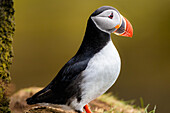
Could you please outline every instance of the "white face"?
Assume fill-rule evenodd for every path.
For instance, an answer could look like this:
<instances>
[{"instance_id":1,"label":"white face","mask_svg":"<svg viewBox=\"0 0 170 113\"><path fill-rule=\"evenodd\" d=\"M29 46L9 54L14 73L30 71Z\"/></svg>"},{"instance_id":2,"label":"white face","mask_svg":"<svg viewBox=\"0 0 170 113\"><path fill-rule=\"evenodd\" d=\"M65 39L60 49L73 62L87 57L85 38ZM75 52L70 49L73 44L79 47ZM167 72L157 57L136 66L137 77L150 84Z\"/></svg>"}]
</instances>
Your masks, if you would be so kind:
<instances>
[{"instance_id":1,"label":"white face","mask_svg":"<svg viewBox=\"0 0 170 113\"><path fill-rule=\"evenodd\" d=\"M96 16L93 16L91 17L96 26L101 30L110 34L111 33L115 31L118 25L119 26L120 26L122 21L122 17L119 13L114 10L110 10L112 9L104 11L103 12Z\"/></svg>"}]
</instances>

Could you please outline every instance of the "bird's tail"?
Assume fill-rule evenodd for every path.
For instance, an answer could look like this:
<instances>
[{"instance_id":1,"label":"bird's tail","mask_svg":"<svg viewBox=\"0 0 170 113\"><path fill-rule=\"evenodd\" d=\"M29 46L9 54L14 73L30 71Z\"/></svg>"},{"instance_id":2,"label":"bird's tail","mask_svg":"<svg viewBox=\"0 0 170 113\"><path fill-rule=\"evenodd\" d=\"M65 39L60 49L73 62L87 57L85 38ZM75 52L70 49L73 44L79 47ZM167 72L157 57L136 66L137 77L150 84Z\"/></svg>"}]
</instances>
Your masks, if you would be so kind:
<instances>
[{"instance_id":1,"label":"bird's tail","mask_svg":"<svg viewBox=\"0 0 170 113\"><path fill-rule=\"evenodd\" d=\"M30 105L38 103L49 102L51 101L51 96L52 98L54 94L53 94L52 90L47 87L43 89L35 94L31 97L25 100L28 102L26 103Z\"/></svg>"},{"instance_id":2,"label":"bird's tail","mask_svg":"<svg viewBox=\"0 0 170 113\"><path fill-rule=\"evenodd\" d=\"M26 99L28 105L36 104L37 103L36 99L34 99L31 97Z\"/></svg>"}]
</instances>

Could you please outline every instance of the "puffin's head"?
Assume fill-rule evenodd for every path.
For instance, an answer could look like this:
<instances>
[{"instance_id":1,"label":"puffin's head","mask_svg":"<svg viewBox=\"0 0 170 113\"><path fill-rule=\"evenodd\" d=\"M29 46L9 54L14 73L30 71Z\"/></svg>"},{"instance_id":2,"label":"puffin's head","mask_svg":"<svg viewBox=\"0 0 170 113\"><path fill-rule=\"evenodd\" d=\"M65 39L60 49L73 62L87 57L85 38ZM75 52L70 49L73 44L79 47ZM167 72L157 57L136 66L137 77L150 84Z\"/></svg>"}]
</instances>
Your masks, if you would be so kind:
<instances>
[{"instance_id":1,"label":"puffin's head","mask_svg":"<svg viewBox=\"0 0 170 113\"><path fill-rule=\"evenodd\" d=\"M108 6L104 6L99 8L90 16L93 21L97 27L99 29L103 31L104 32L111 34L111 33L115 33L117 35L128 37L132 37L133 33L133 29L132 26L128 20L120 14L118 10L112 7Z\"/></svg>"}]
</instances>

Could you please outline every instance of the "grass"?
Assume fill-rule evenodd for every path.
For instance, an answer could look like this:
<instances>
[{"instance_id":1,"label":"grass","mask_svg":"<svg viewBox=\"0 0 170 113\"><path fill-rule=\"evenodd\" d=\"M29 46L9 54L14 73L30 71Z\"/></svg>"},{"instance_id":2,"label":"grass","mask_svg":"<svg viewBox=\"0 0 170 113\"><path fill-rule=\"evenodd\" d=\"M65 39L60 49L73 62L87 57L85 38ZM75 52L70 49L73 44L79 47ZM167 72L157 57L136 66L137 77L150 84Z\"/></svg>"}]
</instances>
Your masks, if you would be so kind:
<instances>
[{"instance_id":1,"label":"grass","mask_svg":"<svg viewBox=\"0 0 170 113\"><path fill-rule=\"evenodd\" d=\"M115 97L110 94L105 94L103 95L98 98L96 98L106 103L111 106L110 110L108 110L105 112L103 113L144 113L144 109L142 108L137 108L131 104L135 103L134 102L134 100L128 101L119 100Z\"/></svg>"},{"instance_id":2,"label":"grass","mask_svg":"<svg viewBox=\"0 0 170 113\"><path fill-rule=\"evenodd\" d=\"M153 110L148 112L149 103L145 108L145 113L155 113L156 111L156 105Z\"/></svg>"},{"instance_id":3,"label":"grass","mask_svg":"<svg viewBox=\"0 0 170 113\"><path fill-rule=\"evenodd\" d=\"M156 105L153 110L149 111L148 112L149 103L145 108L144 106L144 102L142 98L140 98L141 106L141 107L133 105L134 101L134 100L127 101L119 100L115 97L111 95L113 94L105 94L97 98L99 100L108 104L109 106L110 104L110 109L106 111L103 110L103 112L104 113L155 113L156 111ZM95 113L99 113L98 112L102 111L101 109L99 109L100 111L96 111Z\"/></svg>"},{"instance_id":4,"label":"grass","mask_svg":"<svg viewBox=\"0 0 170 113\"><path fill-rule=\"evenodd\" d=\"M148 109L149 107L149 103L145 108L144 106L144 102L142 98L140 98L141 103L141 107L133 105L134 101L135 100L126 101L120 100L118 99L110 93L109 94L105 94L101 96L89 103L90 107L93 112L94 113L155 113L156 111L156 105L153 110L149 111ZM12 111L15 113L23 113L23 109L24 110L30 111L27 113L36 113L42 111L44 111L40 113L51 113L51 109L53 111L59 111L63 113L76 113L74 112L67 112L66 109L62 109L61 107L55 108L52 105L51 107L47 106L42 107L40 106L34 105L36 106L29 106L27 105L25 99L31 96L41 89L42 88L35 87L31 87L33 88L29 88L23 89L14 94L11 98L11 102L10 106ZM33 109L36 112L32 112ZM31 108L33 107L38 107L36 108ZM14 112L15 111L17 112Z\"/></svg>"},{"instance_id":5,"label":"grass","mask_svg":"<svg viewBox=\"0 0 170 113\"><path fill-rule=\"evenodd\" d=\"M148 112L148 108L150 104L149 104L145 107L144 106L144 101L142 97L140 97L141 108L145 108L145 110L144 113L155 113L156 111L156 105L155 105L153 110L149 111Z\"/></svg>"}]
</instances>

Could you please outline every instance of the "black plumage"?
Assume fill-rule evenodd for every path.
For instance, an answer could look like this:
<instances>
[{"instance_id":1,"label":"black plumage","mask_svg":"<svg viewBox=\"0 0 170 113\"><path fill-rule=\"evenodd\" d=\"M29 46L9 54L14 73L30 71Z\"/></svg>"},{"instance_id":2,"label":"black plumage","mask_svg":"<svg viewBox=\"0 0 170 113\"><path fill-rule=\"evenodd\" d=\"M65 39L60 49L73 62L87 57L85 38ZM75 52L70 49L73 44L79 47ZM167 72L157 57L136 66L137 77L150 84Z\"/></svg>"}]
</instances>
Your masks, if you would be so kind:
<instances>
[{"instance_id":1,"label":"black plumage","mask_svg":"<svg viewBox=\"0 0 170 113\"><path fill-rule=\"evenodd\" d=\"M97 10L93 12L91 16L96 16L103 12L103 11L112 9L113 10L114 10L119 13L119 12L116 8L109 6L104 6L97 9Z\"/></svg>"},{"instance_id":2,"label":"black plumage","mask_svg":"<svg viewBox=\"0 0 170 113\"><path fill-rule=\"evenodd\" d=\"M98 29L94 23L93 22L90 15L90 17L88 20L87 26L84 38L82 43L78 51L75 56L68 61L59 72L49 85L34 95L30 98L27 99L27 104L46 103L59 104L69 104L74 97L76 97L79 102L81 101L81 89L80 85L83 78L81 75L82 71L84 71L86 68L90 59L104 47L110 39L110 34L109 34ZM97 14L101 12L99 11L97 11L92 14L92 15L96 15ZM109 8L111 7L106 7Z\"/></svg>"},{"instance_id":3,"label":"black plumage","mask_svg":"<svg viewBox=\"0 0 170 113\"><path fill-rule=\"evenodd\" d=\"M66 105L71 108L80 113L84 112L83 111L83 106L87 113L91 113L87 105L88 103L104 93L114 84L118 77L120 72L121 66L121 62L119 54L112 41L110 36L111 32L121 36L132 37L133 33L133 29L129 21L120 14L115 8L108 6L103 6L94 11L91 15L88 20L85 34L81 45L75 56L70 59L62 68L58 73L56 77L54 78L50 84L30 98L27 99L27 103L30 104L43 103L60 104Z\"/></svg>"}]
</instances>

